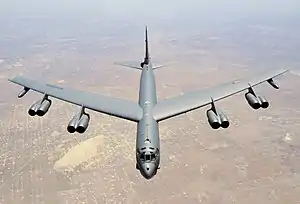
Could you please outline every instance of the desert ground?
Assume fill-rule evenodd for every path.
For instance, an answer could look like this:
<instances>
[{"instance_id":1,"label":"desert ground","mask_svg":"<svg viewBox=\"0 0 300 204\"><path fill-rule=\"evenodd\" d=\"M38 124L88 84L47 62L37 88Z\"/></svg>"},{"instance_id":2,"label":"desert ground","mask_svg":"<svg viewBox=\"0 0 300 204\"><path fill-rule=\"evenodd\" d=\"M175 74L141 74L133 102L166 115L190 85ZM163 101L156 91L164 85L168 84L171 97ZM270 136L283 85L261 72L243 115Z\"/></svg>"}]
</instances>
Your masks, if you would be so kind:
<instances>
[{"instance_id":1,"label":"desert ground","mask_svg":"<svg viewBox=\"0 0 300 204\"><path fill-rule=\"evenodd\" d=\"M172 62L170 66L156 71L157 91L159 100L181 94L241 78L248 77L265 70L277 68L288 68L292 71L277 79L281 89L275 90L266 83L254 89L270 101L270 107L265 110L251 110L242 93L217 103L217 107L223 110L230 120L230 127L226 129L212 130L208 124L205 113L207 107L164 121L160 123L161 149L161 168L153 179L145 180L135 168L135 150L136 124L112 117L90 111L91 119L88 130L83 134L69 134L66 129L69 120L79 111L79 107L53 99L53 103L48 113L42 118L29 116L26 112L32 103L40 99L41 95L30 91L23 99L18 99L17 94L22 88L8 82L8 78L21 74L36 79L105 95L116 96L137 101L140 71L114 66L113 61L142 60L144 52L143 42L143 25L135 24L116 26L94 22L87 24L79 31L75 29L67 30L62 24L53 22L55 33L44 33L43 20L17 20L21 27L5 26L0 42L2 59L0 65L0 136L0 204L109 203L205 203L209 204L224 203L268 203L273 204L300 203L300 115L299 70L300 61L295 52L300 46L299 27L282 22L277 24L265 22L259 24L255 21L230 23L219 25L213 24L205 27L199 22L198 29L179 24L149 25L150 50L153 61L164 62ZM17 35L18 29L26 29L24 35Z\"/></svg>"}]
</instances>

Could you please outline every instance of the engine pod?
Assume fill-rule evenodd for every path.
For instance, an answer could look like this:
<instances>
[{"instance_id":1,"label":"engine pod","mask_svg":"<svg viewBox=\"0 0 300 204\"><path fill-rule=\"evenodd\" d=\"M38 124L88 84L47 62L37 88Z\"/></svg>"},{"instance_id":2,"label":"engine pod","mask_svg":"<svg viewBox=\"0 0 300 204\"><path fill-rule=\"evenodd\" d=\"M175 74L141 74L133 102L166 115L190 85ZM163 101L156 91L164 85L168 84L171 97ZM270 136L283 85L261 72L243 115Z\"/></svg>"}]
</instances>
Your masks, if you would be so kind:
<instances>
[{"instance_id":1,"label":"engine pod","mask_svg":"<svg viewBox=\"0 0 300 204\"><path fill-rule=\"evenodd\" d=\"M225 129L229 127L230 124L228 119L226 115L221 111L218 111L219 119L220 117L221 127Z\"/></svg>"},{"instance_id":2,"label":"engine pod","mask_svg":"<svg viewBox=\"0 0 300 204\"><path fill-rule=\"evenodd\" d=\"M83 114L80 119L77 125L76 130L77 132L82 134L83 133L85 132L89 124L90 118L91 117L87 114Z\"/></svg>"},{"instance_id":3,"label":"engine pod","mask_svg":"<svg viewBox=\"0 0 300 204\"><path fill-rule=\"evenodd\" d=\"M44 100L40 106L38 108L36 112L37 115L40 116L44 116L48 111L51 105L52 101L48 99Z\"/></svg>"},{"instance_id":4,"label":"engine pod","mask_svg":"<svg viewBox=\"0 0 300 204\"><path fill-rule=\"evenodd\" d=\"M41 99L40 101L35 102L37 103L32 104L28 111L28 113L30 116L34 116L38 113L36 113L41 103Z\"/></svg>"},{"instance_id":5,"label":"engine pod","mask_svg":"<svg viewBox=\"0 0 300 204\"><path fill-rule=\"evenodd\" d=\"M258 95L258 99L259 99L261 103L261 107L265 109L269 107L269 103L266 99L265 97L259 96Z\"/></svg>"},{"instance_id":6,"label":"engine pod","mask_svg":"<svg viewBox=\"0 0 300 204\"><path fill-rule=\"evenodd\" d=\"M213 129L217 129L220 128L221 125L219 116L215 114L215 112L214 111L210 109L210 110L207 111L207 115L208 121L210 125Z\"/></svg>"},{"instance_id":7,"label":"engine pod","mask_svg":"<svg viewBox=\"0 0 300 204\"><path fill-rule=\"evenodd\" d=\"M249 105L254 109L259 109L261 106L261 104L257 97L253 95L254 94L248 92L248 93L245 94L245 97Z\"/></svg>"},{"instance_id":8,"label":"engine pod","mask_svg":"<svg viewBox=\"0 0 300 204\"><path fill-rule=\"evenodd\" d=\"M69 122L68 126L67 127L67 131L70 133L74 133L76 131L77 125L79 121L79 118L80 114L76 114Z\"/></svg>"}]
</instances>

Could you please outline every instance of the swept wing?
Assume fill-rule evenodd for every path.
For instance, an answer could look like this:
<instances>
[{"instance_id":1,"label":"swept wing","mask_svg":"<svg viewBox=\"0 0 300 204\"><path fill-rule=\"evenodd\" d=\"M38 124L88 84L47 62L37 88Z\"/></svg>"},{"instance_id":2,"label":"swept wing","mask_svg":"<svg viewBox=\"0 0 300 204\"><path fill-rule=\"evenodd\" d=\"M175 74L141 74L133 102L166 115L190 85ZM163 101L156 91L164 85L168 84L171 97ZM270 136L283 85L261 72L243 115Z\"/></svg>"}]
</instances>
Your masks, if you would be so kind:
<instances>
[{"instance_id":1,"label":"swept wing","mask_svg":"<svg viewBox=\"0 0 300 204\"><path fill-rule=\"evenodd\" d=\"M142 114L142 109L137 103L122 99L100 95L83 91L75 90L68 88L62 87L33 80L20 76L18 76L8 80L24 87L49 96L74 104L81 106L88 109L103 113L109 115L118 117L124 119L137 122L141 118Z\"/></svg>"},{"instance_id":2,"label":"swept wing","mask_svg":"<svg viewBox=\"0 0 300 204\"><path fill-rule=\"evenodd\" d=\"M275 70L273 71L265 72L253 78L248 80L246 79L227 83L219 85L215 87L193 92L178 96L166 99L159 102L157 104L154 108L154 118L158 121L160 121L188 112L205 106L211 104L212 100L217 101L221 100L228 97L246 90L251 86L253 87L258 85L264 82L269 81L269 83L272 83L272 78L276 77L284 73L289 70Z\"/></svg>"}]
</instances>

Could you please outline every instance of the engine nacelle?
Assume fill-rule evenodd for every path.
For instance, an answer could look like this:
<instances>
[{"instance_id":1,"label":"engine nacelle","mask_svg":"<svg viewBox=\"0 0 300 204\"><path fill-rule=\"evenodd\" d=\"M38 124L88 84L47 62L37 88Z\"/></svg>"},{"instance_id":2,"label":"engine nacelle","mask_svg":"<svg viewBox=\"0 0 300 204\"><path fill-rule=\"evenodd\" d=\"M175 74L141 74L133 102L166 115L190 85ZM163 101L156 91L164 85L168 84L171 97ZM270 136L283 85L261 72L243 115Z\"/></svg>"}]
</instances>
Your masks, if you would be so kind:
<instances>
[{"instance_id":1,"label":"engine nacelle","mask_svg":"<svg viewBox=\"0 0 300 204\"><path fill-rule=\"evenodd\" d=\"M217 129L220 128L221 124L221 123L220 119L218 115L216 115L214 111L210 109L211 110L207 110L207 115L208 121L210 125L213 129Z\"/></svg>"},{"instance_id":2,"label":"engine nacelle","mask_svg":"<svg viewBox=\"0 0 300 204\"><path fill-rule=\"evenodd\" d=\"M254 109L259 109L261 106L261 104L258 98L251 93L249 93L249 92L245 94L245 97L249 105Z\"/></svg>"},{"instance_id":3,"label":"engine nacelle","mask_svg":"<svg viewBox=\"0 0 300 204\"><path fill-rule=\"evenodd\" d=\"M79 121L80 114L76 114L70 121L67 127L67 131L70 133L74 133L76 131L77 125Z\"/></svg>"},{"instance_id":4,"label":"engine nacelle","mask_svg":"<svg viewBox=\"0 0 300 204\"><path fill-rule=\"evenodd\" d=\"M85 132L89 124L90 118L91 117L87 114L83 114L78 123L76 129L77 132L81 134Z\"/></svg>"},{"instance_id":5,"label":"engine nacelle","mask_svg":"<svg viewBox=\"0 0 300 204\"><path fill-rule=\"evenodd\" d=\"M261 107L265 109L269 107L269 103L264 97L260 96L258 96L258 100L259 99L261 103Z\"/></svg>"},{"instance_id":6,"label":"engine nacelle","mask_svg":"<svg viewBox=\"0 0 300 204\"><path fill-rule=\"evenodd\" d=\"M36 112L37 115L40 116L44 116L48 111L52 103L52 101L48 99L45 99L42 103L38 108Z\"/></svg>"},{"instance_id":7,"label":"engine nacelle","mask_svg":"<svg viewBox=\"0 0 300 204\"><path fill-rule=\"evenodd\" d=\"M81 134L85 132L88 127L90 119L90 118L89 114L84 113L80 118L80 114L75 115L70 121L67 127L67 131L70 133L73 133L77 131L77 132Z\"/></svg>"},{"instance_id":8,"label":"engine nacelle","mask_svg":"<svg viewBox=\"0 0 300 204\"><path fill-rule=\"evenodd\" d=\"M220 111L218 111L219 116L221 123L221 127L225 129L228 128L230 124L228 119L226 115L222 112Z\"/></svg>"},{"instance_id":9,"label":"engine nacelle","mask_svg":"<svg viewBox=\"0 0 300 204\"><path fill-rule=\"evenodd\" d=\"M28 114L31 116L35 116L37 113L37 111L41 103L41 100L38 101L32 105L31 106L28 111Z\"/></svg>"}]
</instances>

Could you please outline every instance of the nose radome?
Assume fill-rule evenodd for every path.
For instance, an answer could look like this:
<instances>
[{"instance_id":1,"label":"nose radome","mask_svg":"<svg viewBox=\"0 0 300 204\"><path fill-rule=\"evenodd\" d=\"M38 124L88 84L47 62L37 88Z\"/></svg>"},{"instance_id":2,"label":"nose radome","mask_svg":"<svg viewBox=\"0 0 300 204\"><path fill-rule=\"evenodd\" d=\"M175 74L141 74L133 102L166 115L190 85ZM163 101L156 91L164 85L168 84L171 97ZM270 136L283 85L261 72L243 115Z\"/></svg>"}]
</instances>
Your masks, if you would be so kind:
<instances>
[{"instance_id":1,"label":"nose radome","mask_svg":"<svg viewBox=\"0 0 300 204\"><path fill-rule=\"evenodd\" d=\"M150 171L150 167L151 169L150 165L151 164L146 164L146 171Z\"/></svg>"},{"instance_id":2,"label":"nose radome","mask_svg":"<svg viewBox=\"0 0 300 204\"><path fill-rule=\"evenodd\" d=\"M155 164L151 163L146 163L141 166L144 168L140 169L144 172L141 172L143 176L147 179L151 179L155 174L156 169Z\"/></svg>"}]
</instances>

